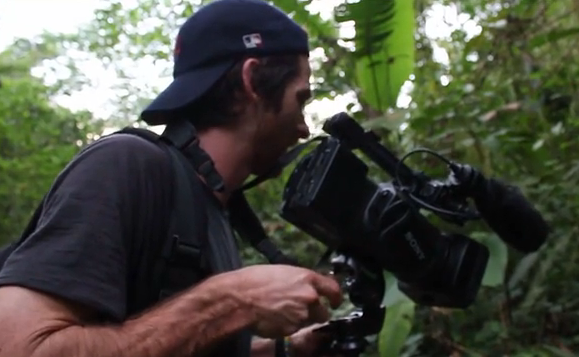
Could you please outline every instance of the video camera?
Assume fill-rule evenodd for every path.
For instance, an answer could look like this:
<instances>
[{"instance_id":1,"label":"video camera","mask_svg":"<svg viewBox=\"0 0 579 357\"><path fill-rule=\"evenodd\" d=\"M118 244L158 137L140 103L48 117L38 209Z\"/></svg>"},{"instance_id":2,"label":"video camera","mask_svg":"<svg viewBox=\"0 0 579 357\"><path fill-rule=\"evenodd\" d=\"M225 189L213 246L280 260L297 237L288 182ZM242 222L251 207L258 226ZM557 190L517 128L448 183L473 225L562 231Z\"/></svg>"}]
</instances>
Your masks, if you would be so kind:
<instances>
[{"instance_id":1,"label":"video camera","mask_svg":"<svg viewBox=\"0 0 579 357\"><path fill-rule=\"evenodd\" d=\"M382 302L385 291L383 269L397 277L399 289L418 304L451 308L465 308L473 303L481 285L489 257L489 251L486 246L464 235L443 232L434 226L419 210L429 210L451 224L459 225L482 217L504 240L523 251L536 250L544 242L548 229L542 218L515 189L496 180L486 178L472 167L452 162L433 151L425 149L414 150L400 160L379 142L378 136L371 131L366 131L352 118L345 113L339 113L326 121L322 129L328 134L314 149L299 161L286 183L280 215L286 220L324 244L336 255L331 261L334 274L347 274L346 285L351 301L358 309L348 317L332 321L321 329L332 333L334 340L326 353L356 356L366 348L365 337L380 332L385 312ZM435 155L447 164L451 172L445 181L433 180L423 173L414 171L404 164L407 157L417 152L425 152ZM353 152L358 149L392 177L392 181L376 183L368 178L369 167ZM469 205L469 199L475 200L476 210ZM534 227L529 227L529 221L534 221Z\"/></svg>"}]
</instances>

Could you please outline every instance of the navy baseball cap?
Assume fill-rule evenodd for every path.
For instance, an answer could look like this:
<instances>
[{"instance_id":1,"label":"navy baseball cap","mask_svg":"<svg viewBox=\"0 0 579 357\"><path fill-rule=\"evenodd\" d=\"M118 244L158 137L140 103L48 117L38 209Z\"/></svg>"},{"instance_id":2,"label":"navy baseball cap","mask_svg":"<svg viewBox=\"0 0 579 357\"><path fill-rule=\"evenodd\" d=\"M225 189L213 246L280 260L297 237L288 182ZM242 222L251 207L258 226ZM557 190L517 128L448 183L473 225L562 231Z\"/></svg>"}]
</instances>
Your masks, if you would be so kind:
<instances>
[{"instance_id":1,"label":"navy baseball cap","mask_svg":"<svg viewBox=\"0 0 579 357\"><path fill-rule=\"evenodd\" d=\"M179 30L174 49L174 66L172 83L153 100L141 114L141 119L150 125L166 124L170 119L169 113L196 100L206 93L238 60L245 56L264 56L278 54L309 54L308 36L304 29L278 8L262 0L216 0L200 8L187 20Z\"/></svg>"}]
</instances>

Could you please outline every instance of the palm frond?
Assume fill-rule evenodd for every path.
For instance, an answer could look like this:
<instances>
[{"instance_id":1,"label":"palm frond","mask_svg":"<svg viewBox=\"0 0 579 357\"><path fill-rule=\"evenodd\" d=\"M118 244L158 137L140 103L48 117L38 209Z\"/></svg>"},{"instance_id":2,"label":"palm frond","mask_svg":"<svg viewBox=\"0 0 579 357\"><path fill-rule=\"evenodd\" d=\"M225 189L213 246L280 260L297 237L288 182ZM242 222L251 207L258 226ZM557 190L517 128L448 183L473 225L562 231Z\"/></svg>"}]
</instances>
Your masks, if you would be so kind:
<instances>
[{"instance_id":1,"label":"palm frond","mask_svg":"<svg viewBox=\"0 0 579 357\"><path fill-rule=\"evenodd\" d=\"M389 108L394 107L401 87L412 72L414 61L414 11L413 2L409 0L359 0L355 2L347 2L337 7L335 13L336 22L343 23L351 21L355 23L355 35L349 39L354 45L353 54L356 64L357 81L361 91L360 98L375 111L384 112Z\"/></svg>"}]
</instances>

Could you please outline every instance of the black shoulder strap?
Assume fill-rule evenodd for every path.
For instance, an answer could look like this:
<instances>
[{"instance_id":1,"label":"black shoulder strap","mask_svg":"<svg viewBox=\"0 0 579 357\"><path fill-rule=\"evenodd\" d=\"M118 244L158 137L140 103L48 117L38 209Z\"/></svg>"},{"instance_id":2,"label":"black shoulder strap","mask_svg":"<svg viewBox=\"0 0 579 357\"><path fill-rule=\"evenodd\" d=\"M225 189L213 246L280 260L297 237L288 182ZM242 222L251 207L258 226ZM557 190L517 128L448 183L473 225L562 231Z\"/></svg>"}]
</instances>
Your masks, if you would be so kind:
<instances>
[{"instance_id":1,"label":"black shoulder strap","mask_svg":"<svg viewBox=\"0 0 579 357\"><path fill-rule=\"evenodd\" d=\"M173 294L186 287L200 281L210 273L210 264L207 254L202 254L207 250L208 238L208 223L207 212L203 205L203 189L201 181L190 167L181 153L176 148L168 147L168 152L171 157L175 175L174 197L168 238L165 242L156 272L157 276L152 280L158 283L159 298L162 299Z\"/></svg>"},{"instance_id":2,"label":"black shoulder strap","mask_svg":"<svg viewBox=\"0 0 579 357\"><path fill-rule=\"evenodd\" d=\"M189 160L180 149L157 134L146 129L126 128L116 133L125 133L137 135L158 144L166 151L170 158L174 174L173 191L173 204L171 211L168 236L163 245L160 257L155 264L151 281L152 290L157 295L151 298L163 300L179 291L200 281L209 274L210 266L207 255L203 253L207 247L208 227L207 211L204 206L205 200L198 198L203 197L204 189ZM142 294L147 294L151 289L143 286Z\"/></svg>"},{"instance_id":3,"label":"black shoulder strap","mask_svg":"<svg viewBox=\"0 0 579 357\"><path fill-rule=\"evenodd\" d=\"M298 265L296 260L287 256L278 249L269 238L263 227L244 196L243 191L275 175L282 167L276 167L265 175L259 177L249 186L235 192L230 199L229 208L232 226L242 239L246 240L272 264L289 264ZM165 130L161 137L183 153L198 173L203 176L213 190L220 191L224 188L223 180L214 167L213 161L198 145L197 132L190 121L182 120L167 125Z\"/></svg>"},{"instance_id":4,"label":"black shoulder strap","mask_svg":"<svg viewBox=\"0 0 579 357\"><path fill-rule=\"evenodd\" d=\"M242 191L235 191L230 198L229 204L231 223L241 238L248 242L253 248L259 252L272 264L283 264L299 266L300 265L296 259L286 255L270 240L259 219L251 208L245 196Z\"/></svg>"},{"instance_id":5,"label":"black shoulder strap","mask_svg":"<svg viewBox=\"0 0 579 357\"><path fill-rule=\"evenodd\" d=\"M200 148L196 129L189 120L180 120L167 125L160 138L181 151L187 158L189 162L193 167L206 181L208 186L215 191L223 191L224 187L224 183L219 173L215 170L213 161L210 157L204 150Z\"/></svg>"}]
</instances>

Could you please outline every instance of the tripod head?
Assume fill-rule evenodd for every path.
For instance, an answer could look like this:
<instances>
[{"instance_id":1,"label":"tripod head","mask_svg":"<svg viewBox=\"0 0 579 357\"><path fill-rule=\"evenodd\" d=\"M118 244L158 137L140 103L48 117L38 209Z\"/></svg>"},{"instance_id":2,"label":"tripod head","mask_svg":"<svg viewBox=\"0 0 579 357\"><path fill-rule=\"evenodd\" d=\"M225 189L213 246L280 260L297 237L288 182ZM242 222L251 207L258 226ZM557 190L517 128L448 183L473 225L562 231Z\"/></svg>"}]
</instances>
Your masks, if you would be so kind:
<instances>
[{"instance_id":1,"label":"tripod head","mask_svg":"<svg viewBox=\"0 0 579 357\"><path fill-rule=\"evenodd\" d=\"M333 320L315 331L333 336L331 342L320 351L321 355L332 355L350 357L356 357L365 350L368 344L365 336L376 335L381 329L385 314L385 308L382 304L383 297L385 292L385 284L381 267L376 267L360 266L355 260L343 254L339 254L331 259L332 272L342 283L344 290L348 293L351 303L356 307L348 316Z\"/></svg>"}]
</instances>

